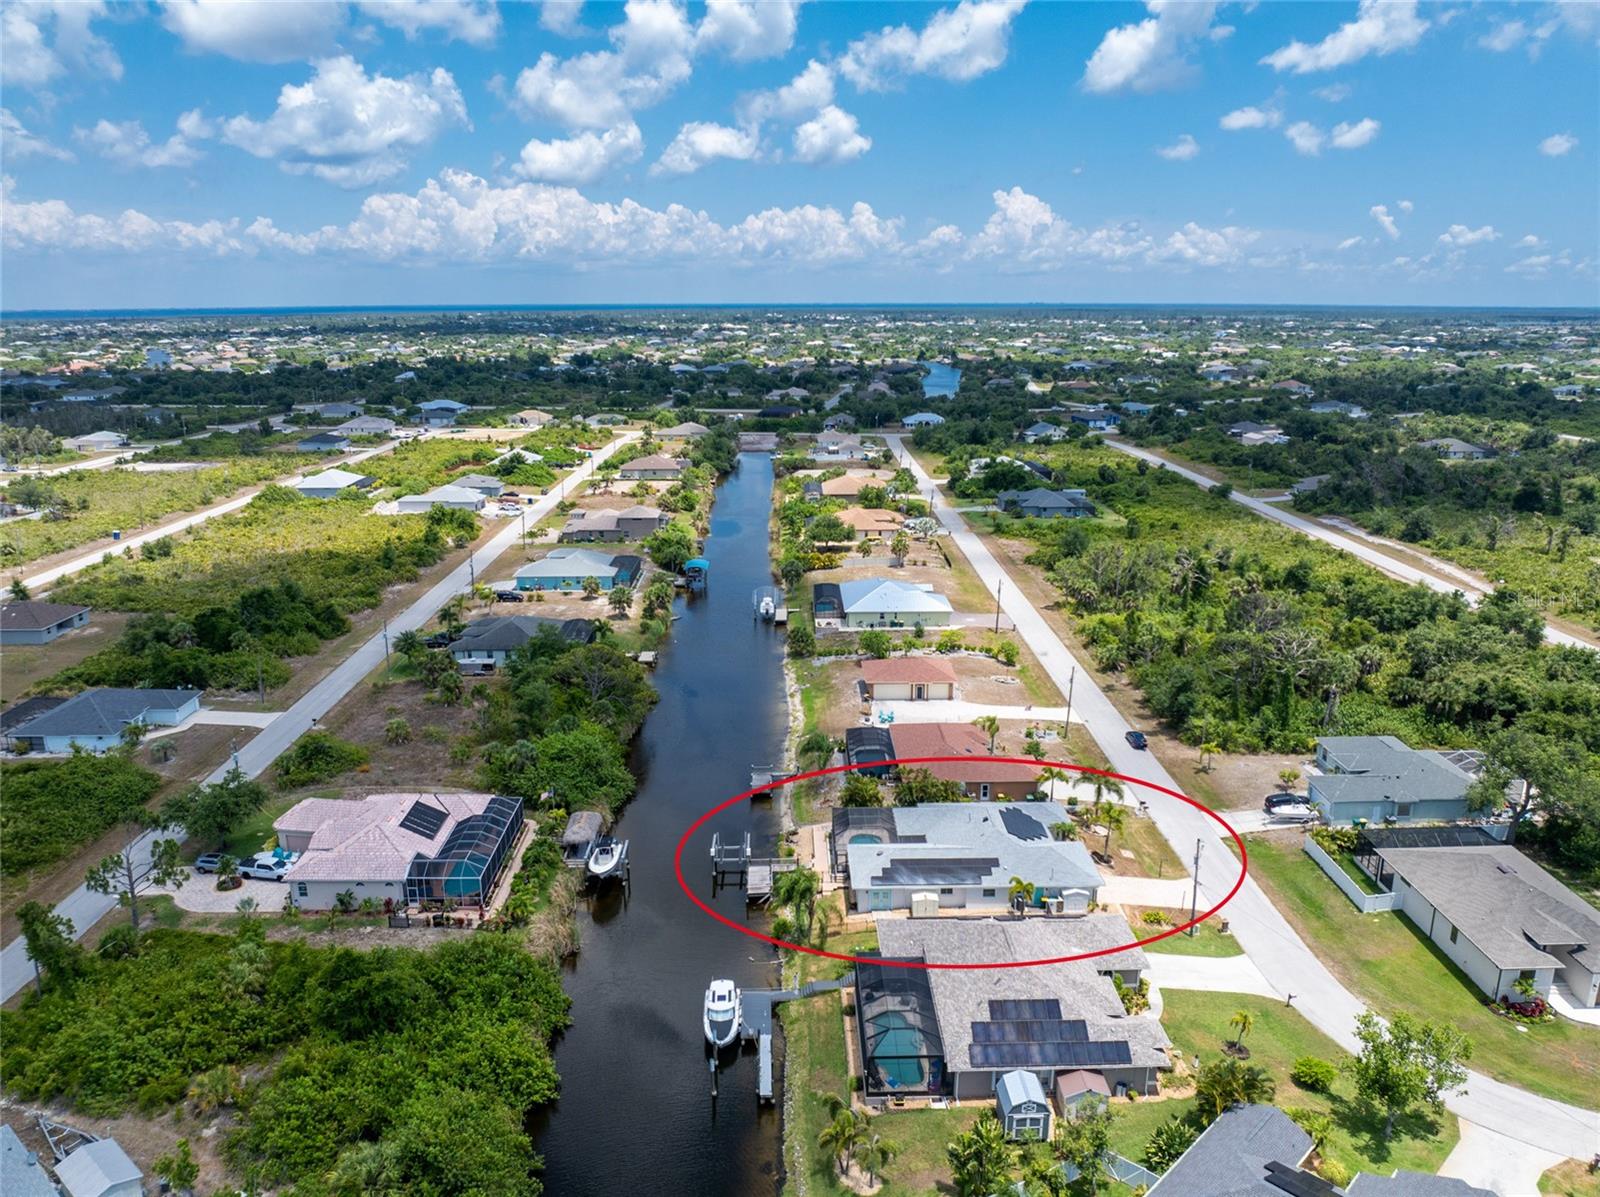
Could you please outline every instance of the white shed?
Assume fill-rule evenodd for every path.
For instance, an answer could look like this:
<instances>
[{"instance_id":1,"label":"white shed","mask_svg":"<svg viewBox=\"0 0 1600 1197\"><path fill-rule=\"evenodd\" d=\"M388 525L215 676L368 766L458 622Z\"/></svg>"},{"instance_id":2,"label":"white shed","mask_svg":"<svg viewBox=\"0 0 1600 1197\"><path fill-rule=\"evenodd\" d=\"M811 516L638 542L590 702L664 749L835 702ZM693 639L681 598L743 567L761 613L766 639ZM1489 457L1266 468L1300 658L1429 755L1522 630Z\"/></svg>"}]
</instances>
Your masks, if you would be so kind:
<instances>
[{"instance_id":1,"label":"white shed","mask_svg":"<svg viewBox=\"0 0 1600 1197\"><path fill-rule=\"evenodd\" d=\"M996 1083L996 1097L1000 1119L1008 1139L1048 1140L1051 1132L1052 1113L1042 1085L1036 1074L1026 1070L1018 1069L1003 1074Z\"/></svg>"},{"instance_id":2,"label":"white shed","mask_svg":"<svg viewBox=\"0 0 1600 1197\"><path fill-rule=\"evenodd\" d=\"M95 1140L78 1147L55 1167L56 1175L66 1197L141 1197L143 1174L119 1144L113 1138Z\"/></svg>"}]
</instances>

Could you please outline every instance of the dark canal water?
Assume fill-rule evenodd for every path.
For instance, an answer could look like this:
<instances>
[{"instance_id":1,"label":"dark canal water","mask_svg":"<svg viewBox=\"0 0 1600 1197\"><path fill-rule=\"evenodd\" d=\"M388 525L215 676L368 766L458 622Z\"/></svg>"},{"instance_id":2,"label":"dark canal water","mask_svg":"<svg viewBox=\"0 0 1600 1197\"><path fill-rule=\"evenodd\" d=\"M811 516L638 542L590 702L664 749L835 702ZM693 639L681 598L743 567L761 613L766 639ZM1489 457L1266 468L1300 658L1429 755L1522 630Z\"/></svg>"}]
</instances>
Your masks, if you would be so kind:
<instances>
[{"instance_id":1,"label":"dark canal water","mask_svg":"<svg viewBox=\"0 0 1600 1197\"><path fill-rule=\"evenodd\" d=\"M574 1022L554 1050L562 1082L560 1101L535 1130L544 1157L546 1191L554 1196L654 1194L756 1197L777 1192L780 1119L775 1107L756 1106L756 1056L744 1053L721 1072L718 1101L712 1102L701 1023L704 988L713 977L731 977L742 987L771 987L777 979L774 950L704 917L678 888L671 865L675 845L690 822L713 805L748 788L750 766L776 760L786 731L781 635L752 618L752 591L771 582L767 541L772 471L768 455L743 454L739 468L718 490L705 555L711 563L708 593L684 602L653 680L660 695L631 756L640 787L614 833L631 841L632 893L625 905L616 886L578 911L581 951L564 979ZM755 832L757 852L776 835L775 817L766 803L725 813L685 857L685 876L709 899L709 834ZM726 889L717 900L718 909L737 919L744 915L743 893Z\"/></svg>"},{"instance_id":2,"label":"dark canal water","mask_svg":"<svg viewBox=\"0 0 1600 1197\"><path fill-rule=\"evenodd\" d=\"M925 398L942 398L954 396L958 390L962 373L960 369L941 361L929 361L920 363L926 370L922 385Z\"/></svg>"}]
</instances>

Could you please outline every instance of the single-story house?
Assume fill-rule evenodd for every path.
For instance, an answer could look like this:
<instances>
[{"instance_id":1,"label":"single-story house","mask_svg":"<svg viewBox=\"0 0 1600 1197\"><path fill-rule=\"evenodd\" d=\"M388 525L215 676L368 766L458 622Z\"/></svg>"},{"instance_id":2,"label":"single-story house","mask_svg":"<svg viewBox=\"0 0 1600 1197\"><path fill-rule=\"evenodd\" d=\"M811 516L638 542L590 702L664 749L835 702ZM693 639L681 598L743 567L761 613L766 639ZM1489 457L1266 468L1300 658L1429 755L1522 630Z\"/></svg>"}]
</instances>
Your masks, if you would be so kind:
<instances>
[{"instance_id":1,"label":"single-story house","mask_svg":"<svg viewBox=\"0 0 1600 1197\"><path fill-rule=\"evenodd\" d=\"M1296 379L1287 379L1270 384L1269 389L1284 391L1302 397L1309 397L1315 394L1314 388Z\"/></svg>"},{"instance_id":2,"label":"single-story house","mask_svg":"<svg viewBox=\"0 0 1600 1197\"><path fill-rule=\"evenodd\" d=\"M996 1096L997 1112L1007 1140L1049 1141L1053 1116L1052 1108L1038 1077L1034 1072L1018 1068L1004 1074L996 1082Z\"/></svg>"},{"instance_id":3,"label":"single-story house","mask_svg":"<svg viewBox=\"0 0 1600 1197\"><path fill-rule=\"evenodd\" d=\"M973 757L972 761L946 761L921 765L937 777L959 783L969 797L983 801L1002 798L1025 799L1038 788L1038 767L991 760L987 737L970 723L894 724L889 730L895 758L934 757Z\"/></svg>"},{"instance_id":4,"label":"single-story house","mask_svg":"<svg viewBox=\"0 0 1600 1197\"><path fill-rule=\"evenodd\" d=\"M481 905L487 900L523 827L523 799L482 793L382 793L355 800L312 798L304 800L273 822L281 850L298 855L285 876L292 901L302 909L334 909L340 892L350 891L358 902L369 897L401 909L444 900Z\"/></svg>"},{"instance_id":5,"label":"single-story house","mask_svg":"<svg viewBox=\"0 0 1600 1197\"><path fill-rule=\"evenodd\" d=\"M833 513L835 517L852 530L858 538L892 538L902 527L905 518L898 513L888 509L851 507Z\"/></svg>"},{"instance_id":6,"label":"single-story house","mask_svg":"<svg viewBox=\"0 0 1600 1197\"><path fill-rule=\"evenodd\" d=\"M1389 819L1401 821L1447 821L1467 816L1466 792L1481 770L1481 755L1470 752L1444 752L1412 749L1394 736L1337 736L1319 738L1312 768L1307 771L1309 800L1330 824L1345 824L1364 819L1374 823Z\"/></svg>"},{"instance_id":7,"label":"single-story house","mask_svg":"<svg viewBox=\"0 0 1600 1197\"><path fill-rule=\"evenodd\" d=\"M298 452L345 452L351 447L348 436L332 431L322 431L301 439L296 446Z\"/></svg>"},{"instance_id":8,"label":"single-story house","mask_svg":"<svg viewBox=\"0 0 1600 1197\"><path fill-rule=\"evenodd\" d=\"M1050 825L1068 822L1067 810L1053 802L1008 803L981 801L873 808L841 808L833 812L830 837L833 870L843 881L852 910L917 910L919 897L934 896L940 909L1010 910L1009 882L1015 876L1035 885L1033 906L1075 915L1085 914L1102 885L1100 873L1082 842L1053 839ZM891 733L897 756L920 755L904 751Z\"/></svg>"},{"instance_id":9,"label":"single-story house","mask_svg":"<svg viewBox=\"0 0 1600 1197\"><path fill-rule=\"evenodd\" d=\"M660 430L657 435L664 439L695 439L709 434L710 430L707 426L697 422L685 422Z\"/></svg>"},{"instance_id":10,"label":"single-story house","mask_svg":"<svg viewBox=\"0 0 1600 1197\"><path fill-rule=\"evenodd\" d=\"M348 436L387 436L393 433L397 426L397 422L389 418L362 415L345 421L332 430L336 433Z\"/></svg>"},{"instance_id":11,"label":"single-story house","mask_svg":"<svg viewBox=\"0 0 1600 1197\"><path fill-rule=\"evenodd\" d=\"M936 413L923 411L911 414L903 418L902 423L904 427L912 428L942 425L945 421L945 417Z\"/></svg>"},{"instance_id":12,"label":"single-story house","mask_svg":"<svg viewBox=\"0 0 1600 1197\"><path fill-rule=\"evenodd\" d=\"M1530 981L1541 996L1558 983L1574 1006L1600 1006L1600 912L1516 848L1475 827L1401 827L1363 830L1355 859L1381 888L1400 895L1400 911L1490 999L1522 1000L1515 989L1519 981Z\"/></svg>"},{"instance_id":13,"label":"single-story house","mask_svg":"<svg viewBox=\"0 0 1600 1197\"><path fill-rule=\"evenodd\" d=\"M1421 447L1431 449L1438 455L1449 460L1483 460L1493 455L1490 449L1452 437L1441 437L1420 442Z\"/></svg>"},{"instance_id":14,"label":"single-story house","mask_svg":"<svg viewBox=\"0 0 1600 1197\"><path fill-rule=\"evenodd\" d=\"M642 570L642 561L638 556L602 554L592 550L569 547L558 547L542 558L520 567L515 575L517 589L527 591L577 591L582 589L585 579L594 577L603 591L619 586L631 587Z\"/></svg>"},{"instance_id":15,"label":"single-story house","mask_svg":"<svg viewBox=\"0 0 1600 1197\"><path fill-rule=\"evenodd\" d=\"M1228 426L1227 434L1245 445L1272 444L1287 443L1289 438L1275 425L1267 425L1252 421L1241 421Z\"/></svg>"},{"instance_id":16,"label":"single-story house","mask_svg":"<svg viewBox=\"0 0 1600 1197\"><path fill-rule=\"evenodd\" d=\"M671 457L663 454L655 454L637 458L622 465L618 471L618 478L630 480L678 480L691 463L687 459Z\"/></svg>"},{"instance_id":17,"label":"single-story house","mask_svg":"<svg viewBox=\"0 0 1600 1197\"><path fill-rule=\"evenodd\" d=\"M373 485L375 479L365 475L340 469L332 469L307 477L295 484L295 488L303 497L324 499L333 498L349 488L364 489Z\"/></svg>"},{"instance_id":18,"label":"single-story house","mask_svg":"<svg viewBox=\"0 0 1600 1197\"><path fill-rule=\"evenodd\" d=\"M65 1197L140 1197L143 1193L143 1173L114 1138L93 1139L74 1149L55 1166L56 1176Z\"/></svg>"},{"instance_id":19,"label":"single-story house","mask_svg":"<svg viewBox=\"0 0 1600 1197\"><path fill-rule=\"evenodd\" d=\"M860 460L870 456L872 451L867 448L857 436L834 432L824 432L816 439L814 451L809 455L815 460Z\"/></svg>"},{"instance_id":20,"label":"single-story house","mask_svg":"<svg viewBox=\"0 0 1600 1197\"><path fill-rule=\"evenodd\" d=\"M331 402L322 404L313 405L311 409L321 416L330 419L343 420L359 416L363 410L359 404L344 402Z\"/></svg>"},{"instance_id":21,"label":"single-story house","mask_svg":"<svg viewBox=\"0 0 1600 1197\"><path fill-rule=\"evenodd\" d=\"M451 426L461 414L470 409L468 405L448 399L439 399L422 402L417 406L422 414L422 421L429 426Z\"/></svg>"},{"instance_id":22,"label":"single-story house","mask_svg":"<svg viewBox=\"0 0 1600 1197\"><path fill-rule=\"evenodd\" d=\"M195 689L102 688L86 690L16 726L6 735L10 745L35 752L68 753L75 747L97 752L119 747L124 727L134 724L168 727L179 725L198 712L203 692Z\"/></svg>"},{"instance_id":23,"label":"single-story house","mask_svg":"<svg viewBox=\"0 0 1600 1197\"><path fill-rule=\"evenodd\" d=\"M1087 499L1085 489L1052 490L1045 488L1034 488L1026 491L1011 490L1000 492L995 499L1000 509L1035 518L1082 518L1095 516L1097 508Z\"/></svg>"},{"instance_id":24,"label":"single-story house","mask_svg":"<svg viewBox=\"0 0 1600 1197\"><path fill-rule=\"evenodd\" d=\"M1073 411L1069 416L1073 422L1085 425L1094 430L1103 430L1117 428L1120 424L1121 415L1110 409L1104 407Z\"/></svg>"},{"instance_id":25,"label":"single-story house","mask_svg":"<svg viewBox=\"0 0 1600 1197\"><path fill-rule=\"evenodd\" d=\"M503 480L492 476L474 473L452 478L450 485L478 492L487 498L498 497L506 487Z\"/></svg>"},{"instance_id":26,"label":"single-story house","mask_svg":"<svg viewBox=\"0 0 1600 1197\"><path fill-rule=\"evenodd\" d=\"M88 624L91 607L74 604L64 604L35 600L19 600L0 603L0 645L35 645L49 643L63 634Z\"/></svg>"},{"instance_id":27,"label":"single-story house","mask_svg":"<svg viewBox=\"0 0 1600 1197\"><path fill-rule=\"evenodd\" d=\"M1304 1167L1314 1145L1310 1136L1282 1110L1266 1104L1235 1105L1215 1119L1148 1191L1148 1197L1494 1197L1492 1192L1459 1179L1398 1169L1387 1177L1361 1171L1341 1189Z\"/></svg>"},{"instance_id":28,"label":"single-story house","mask_svg":"<svg viewBox=\"0 0 1600 1197\"><path fill-rule=\"evenodd\" d=\"M1066 429L1061 426L1040 421L1031 425L1023 430L1023 438L1027 443L1054 442L1064 439L1067 434Z\"/></svg>"},{"instance_id":29,"label":"single-story house","mask_svg":"<svg viewBox=\"0 0 1600 1197\"><path fill-rule=\"evenodd\" d=\"M1126 415L1148 415L1155 411L1155 405L1146 402L1129 400L1121 402L1119 406L1121 412ZM1132 380L1122 380L1127 382Z\"/></svg>"},{"instance_id":30,"label":"single-story house","mask_svg":"<svg viewBox=\"0 0 1600 1197\"><path fill-rule=\"evenodd\" d=\"M852 472L832 478L822 480L821 485L822 494L827 497L848 498L857 498L867 488L885 488L891 479L887 472L866 470Z\"/></svg>"},{"instance_id":31,"label":"single-story house","mask_svg":"<svg viewBox=\"0 0 1600 1197\"><path fill-rule=\"evenodd\" d=\"M420 495L404 496L395 501L398 514L425 514L437 506L480 512L486 503L485 496L480 492L462 487L446 484Z\"/></svg>"},{"instance_id":32,"label":"single-story house","mask_svg":"<svg viewBox=\"0 0 1600 1197\"><path fill-rule=\"evenodd\" d=\"M1312 403L1308 410L1314 414L1322 414L1341 415L1349 419L1362 420L1369 418L1369 413L1361 405L1340 401L1324 400Z\"/></svg>"},{"instance_id":33,"label":"single-story house","mask_svg":"<svg viewBox=\"0 0 1600 1197\"><path fill-rule=\"evenodd\" d=\"M931 584L902 582L890 579L865 578L838 583L818 583L814 588L814 617L820 622L831 622L847 628L931 626L947 626L952 622L953 610L947 598L933 590Z\"/></svg>"},{"instance_id":34,"label":"single-story house","mask_svg":"<svg viewBox=\"0 0 1600 1197\"><path fill-rule=\"evenodd\" d=\"M1050 1087L1060 1073L1088 1069L1097 1071L1113 1093L1155 1094L1160 1070L1171 1069L1170 1042L1158 1019L1147 1013L1128 1016L1110 978L1115 975L1134 985L1149 965L1144 952L1137 947L1094 959L1010 969L910 969L858 963L856 1015L864 1069L863 1089L869 1098L904 1092L948 1095L960 1100L993 1099L1003 1076L1022 1067ZM1119 915L1101 914L1074 919L1032 918L879 918L877 923L881 955L885 960L948 964L1055 959L1127 943L1127 924Z\"/></svg>"},{"instance_id":35,"label":"single-story house","mask_svg":"<svg viewBox=\"0 0 1600 1197\"><path fill-rule=\"evenodd\" d=\"M536 409L524 409L508 417L507 423L512 426L538 429L551 422L553 418L549 413Z\"/></svg>"},{"instance_id":36,"label":"single-story house","mask_svg":"<svg viewBox=\"0 0 1600 1197\"><path fill-rule=\"evenodd\" d=\"M561 542L614 542L642 540L667 526L671 521L671 516L657 508L642 504L620 509L598 509L573 511L558 537Z\"/></svg>"},{"instance_id":37,"label":"single-story house","mask_svg":"<svg viewBox=\"0 0 1600 1197\"><path fill-rule=\"evenodd\" d=\"M120 433L106 430L102 430L93 433L64 440L63 445L67 449L82 453L95 453L126 446L129 442L126 436Z\"/></svg>"},{"instance_id":38,"label":"single-story house","mask_svg":"<svg viewBox=\"0 0 1600 1197\"><path fill-rule=\"evenodd\" d=\"M854 428L857 423L856 417L848 413L836 413L825 418L823 422L824 431L835 431L845 428Z\"/></svg>"},{"instance_id":39,"label":"single-story house","mask_svg":"<svg viewBox=\"0 0 1600 1197\"><path fill-rule=\"evenodd\" d=\"M594 621L578 618L564 620L537 616L514 615L478 619L468 623L459 637L448 645L447 650L459 666L469 669L487 669L503 666L510 654L530 641L548 632L568 642L583 644L590 643L594 637Z\"/></svg>"},{"instance_id":40,"label":"single-story house","mask_svg":"<svg viewBox=\"0 0 1600 1197\"><path fill-rule=\"evenodd\" d=\"M9 1125L0 1124L0 1192L9 1197L60 1197L60 1192L41 1163L38 1155L29 1150Z\"/></svg>"},{"instance_id":41,"label":"single-story house","mask_svg":"<svg viewBox=\"0 0 1600 1197\"><path fill-rule=\"evenodd\" d=\"M1199 375L1207 381L1222 382L1234 382L1240 378L1241 372L1238 367L1225 363L1208 363L1199 368Z\"/></svg>"},{"instance_id":42,"label":"single-story house","mask_svg":"<svg viewBox=\"0 0 1600 1197\"><path fill-rule=\"evenodd\" d=\"M860 665L862 683L869 701L917 701L954 699L957 679L954 667L947 660L933 656L898 656L879 660L873 659L863 660Z\"/></svg>"},{"instance_id":43,"label":"single-story house","mask_svg":"<svg viewBox=\"0 0 1600 1197\"><path fill-rule=\"evenodd\" d=\"M1319 489L1322 484L1330 480L1331 474L1320 474L1305 477L1292 484L1289 490L1292 495L1298 495L1311 493Z\"/></svg>"}]
</instances>

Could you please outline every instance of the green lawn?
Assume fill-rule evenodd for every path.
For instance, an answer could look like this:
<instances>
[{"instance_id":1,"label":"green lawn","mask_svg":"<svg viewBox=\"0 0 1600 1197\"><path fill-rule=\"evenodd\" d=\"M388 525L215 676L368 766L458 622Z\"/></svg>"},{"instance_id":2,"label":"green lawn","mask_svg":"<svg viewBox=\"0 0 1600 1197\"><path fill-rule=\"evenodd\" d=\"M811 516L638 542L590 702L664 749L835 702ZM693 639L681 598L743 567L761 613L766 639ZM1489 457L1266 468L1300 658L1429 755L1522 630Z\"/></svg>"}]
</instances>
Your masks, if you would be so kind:
<instances>
[{"instance_id":1,"label":"green lawn","mask_svg":"<svg viewBox=\"0 0 1600 1197\"><path fill-rule=\"evenodd\" d=\"M1560 1020L1520 1030L1518 1025L1491 1013L1473 984L1399 913L1360 914L1295 843L1256 837L1250 845L1250 871L1316 953L1340 979L1382 1015L1402 1011L1430 1020L1454 1022L1474 1043L1473 1068L1534 1092L1587 1108L1600 1104L1600 1038L1590 1029Z\"/></svg>"},{"instance_id":2,"label":"green lawn","mask_svg":"<svg viewBox=\"0 0 1600 1197\"><path fill-rule=\"evenodd\" d=\"M1242 949L1232 934L1224 934L1218 930L1217 918L1213 917L1200 924L1192 937L1186 933L1172 936L1154 943L1144 945L1146 951L1188 956L1223 957L1242 955ZM1136 936L1141 937L1164 930L1137 922L1132 926Z\"/></svg>"},{"instance_id":3,"label":"green lawn","mask_svg":"<svg viewBox=\"0 0 1600 1197\"><path fill-rule=\"evenodd\" d=\"M1163 1021L1172 1040L1190 1058L1198 1054L1204 1061L1219 1058L1224 1040L1232 1037L1228 1022L1237 1009L1248 1011L1255 1021L1244 1042L1251 1051L1250 1064L1267 1069L1277 1083L1276 1106L1301 1107L1332 1115L1335 1127L1323 1154L1354 1171L1363 1170L1386 1176L1400 1168L1432 1173L1441 1165L1460 1135L1456 1119L1448 1114L1415 1113L1398 1121L1393 1141L1382 1141L1383 1115L1355 1101L1349 1082L1342 1077L1331 1096L1304 1091L1288 1079L1294 1060L1309 1054L1335 1063L1344 1055L1335 1043L1313 1027L1300 1013L1272 999L1236 994L1166 991ZM1158 1103L1176 1109L1187 1107L1188 1099L1180 1103ZM1142 1153L1142 1142L1138 1151L1122 1152L1137 1160Z\"/></svg>"},{"instance_id":4,"label":"green lawn","mask_svg":"<svg viewBox=\"0 0 1600 1197\"><path fill-rule=\"evenodd\" d=\"M1544 1174L1540 1181L1540 1193L1550 1197L1600 1197L1600 1173L1591 1171L1587 1161L1569 1160Z\"/></svg>"}]
</instances>

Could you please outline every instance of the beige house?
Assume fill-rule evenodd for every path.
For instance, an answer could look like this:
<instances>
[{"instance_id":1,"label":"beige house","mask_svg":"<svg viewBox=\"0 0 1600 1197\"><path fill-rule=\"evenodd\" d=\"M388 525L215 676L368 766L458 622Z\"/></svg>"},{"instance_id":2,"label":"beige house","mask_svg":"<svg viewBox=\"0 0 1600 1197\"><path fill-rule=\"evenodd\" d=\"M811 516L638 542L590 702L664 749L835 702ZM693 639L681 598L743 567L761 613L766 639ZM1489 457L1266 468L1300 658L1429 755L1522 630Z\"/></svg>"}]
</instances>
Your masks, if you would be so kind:
<instances>
[{"instance_id":1,"label":"beige house","mask_svg":"<svg viewBox=\"0 0 1600 1197\"><path fill-rule=\"evenodd\" d=\"M869 701L910 701L949 700L955 698L956 676L953 666L946 660L924 656L910 656L878 660L866 660L861 663L862 682Z\"/></svg>"},{"instance_id":2,"label":"beige house","mask_svg":"<svg viewBox=\"0 0 1600 1197\"><path fill-rule=\"evenodd\" d=\"M559 536L561 542L615 542L643 540L665 527L671 520L671 516L655 507L638 505L620 509L581 510L572 513Z\"/></svg>"},{"instance_id":3,"label":"beige house","mask_svg":"<svg viewBox=\"0 0 1600 1197\"><path fill-rule=\"evenodd\" d=\"M516 413L507 419L508 425L516 427L539 428L551 422L553 418L549 413L536 409L526 409Z\"/></svg>"},{"instance_id":4,"label":"beige house","mask_svg":"<svg viewBox=\"0 0 1600 1197\"><path fill-rule=\"evenodd\" d=\"M850 507L834 513L839 520L854 531L857 538L891 538L900 530L904 519L899 513L881 509Z\"/></svg>"},{"instance_id":5,"label":"beige house","mask_svg":"<svg viewBox=\"0 0 1600 1197\"><path fill-rule=\"evenodd\" d=\"M629 480L678 480L691 463L687 459L671 457L663 454L656 454L638 458L624 464L618 471L618 478Z\"/></svg>"}]
</instances>

